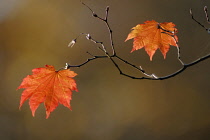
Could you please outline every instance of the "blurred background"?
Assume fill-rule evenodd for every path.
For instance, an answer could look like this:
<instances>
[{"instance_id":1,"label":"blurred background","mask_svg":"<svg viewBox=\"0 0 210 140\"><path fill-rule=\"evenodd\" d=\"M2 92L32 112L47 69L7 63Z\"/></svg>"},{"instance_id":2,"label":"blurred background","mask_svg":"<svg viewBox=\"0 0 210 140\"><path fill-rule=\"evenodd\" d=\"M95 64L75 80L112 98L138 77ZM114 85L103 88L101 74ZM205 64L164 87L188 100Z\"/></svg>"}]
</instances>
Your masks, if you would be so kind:
<instances>
[{"instance_id":1,"label":"blurred background","mask_svg":"<svg viewBox=\"0 0 210 140\"><path fill-rule=\"evenodd\" d=\"M73 112L61 105L50 115L49 119L45 119L45 110L43 104L37 109L35 117L32 117L30 109L27 101L23 106L20 112L18 108L22 90L15 91L25 76L31 74L31 70L35 68L42 67L46 64L53 65L58 69L65 66L66 61L73 65L80 64L90 57L86 52L87 51L94 55L102 55L96 45L81 37L73 48L68 48L68 43L80 33L90 33L92 37L99 41L103 41L105 45L109 48L109 35L105 24L91 16L91 12L78 0L0 0L0 48L1 78L0 85L1 89L0 100L0 138L3 140L35 140L39 139L60 140L169 140L210 140L210 116L209 59L192 67L175 77L167 80L159 81L135 80L121 76L117 70L108 59L99 59L91 62L80 68L71 68L79 75L75 78L77 82L79 93L74 92L72 103ZM181 48L182 59L186 64L210 52L210 37L205 30L192 20L189 14L189 9L193 8L195 18L208 27L203 10L204 5L210 6L210 1L206 0L198 0L194 1L190 0L114 0L82 0L88 5L99 15L103 17L105 13L106 6L110 6L109 22L113 31L114 42L118 55L136 65L140 65L149 73L154 73L158 76L163 76L172 73L180 68L181 66L177 59L177 52L176 48L172 46L165 60L159 50L155 54L151 63L144 49L130 53L132 46L132 41L124 42L131 28L147 20L155 20L159 22L171 22L175 23L178 30L179 44ZM124 72L137 76L142 76L141 73L136 71L120 62L119 64Z\"/></svg>"}]
</instances>

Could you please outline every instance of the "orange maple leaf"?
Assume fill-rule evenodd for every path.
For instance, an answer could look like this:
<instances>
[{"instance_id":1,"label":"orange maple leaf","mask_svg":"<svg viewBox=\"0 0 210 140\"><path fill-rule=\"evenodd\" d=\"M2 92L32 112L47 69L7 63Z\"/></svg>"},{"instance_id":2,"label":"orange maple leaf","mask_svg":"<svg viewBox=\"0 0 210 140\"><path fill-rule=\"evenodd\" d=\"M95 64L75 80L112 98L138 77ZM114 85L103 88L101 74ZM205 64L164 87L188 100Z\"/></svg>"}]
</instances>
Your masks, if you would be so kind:
<instances>
[{"instance_id":1,"label":"orange maple leaf","mask_svg":"<svg viewBox=\"0 0 210 140\"><path fill-rule=\"evenodd\" d=\"M175 28L175 24L174 24L171 22L169 22L159 23L153 20L151 21L147 21L143 24L139 24L135 27L133 27L131 32L129 33L127 39L124 41L135 38L134 39L132 52L136 50L140 49L144 47L146 51L150 58L151 61L152 59L152 58L157 49L159 48L165 59L166 57L166 53L169 51L170 45L178 47L177 43L178 39L178 37L174 34L177 33L177 29Z\"/></svg>"},{"instance_id":2,"label":"orange maple leaf","mask_svg":"<svg viewBox=\"0 0 210 140\"><path fill-rule=\"evenodd\" d=\"M32 70L33 74L29 75L25 78L23 80L21 84L17 89L24 88L26 88L25 89L22 94L19 108L22 108L21 107L26 100L29 99L29 103L32 114L34 116L36 110L40 104L40 103L44 102L44 103L46 110L46 118L48 118L51 112L57 107L59 103L62 104L67 107L71 110L70 102L73 90L78 91L77 86L75 80L71 78L77 76L77 74L67 69L56 71L55 70L54 66L49 65L45 65L47 66L41 68L37 68Z\"/></svg>"}]
</instances>

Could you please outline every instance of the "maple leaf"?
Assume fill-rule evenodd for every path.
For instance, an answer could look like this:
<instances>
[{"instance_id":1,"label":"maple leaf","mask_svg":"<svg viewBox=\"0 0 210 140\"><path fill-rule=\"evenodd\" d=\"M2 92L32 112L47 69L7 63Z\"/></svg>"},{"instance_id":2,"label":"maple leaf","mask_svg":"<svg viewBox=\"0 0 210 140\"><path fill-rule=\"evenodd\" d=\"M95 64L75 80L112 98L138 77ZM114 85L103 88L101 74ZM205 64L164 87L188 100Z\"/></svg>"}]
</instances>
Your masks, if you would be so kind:
<instances>
[{"instance_id":1,"label":"maple leaf","mask_svg":"<svg viewBox=\"0 0 210 140\"><path fill-rule=\"evenodd\" d=\"M174 24L171 22L169 22L159 23L153 20L151 21L147 21L143 23L145 24L139 24L135 27L133 27L131 32L129 33L127 38L125 41L129 40L134 38L133 47L134 48L130 51L132 52L136 50L140 49L144 47L145 49L151 60L157 49L161 49L160 50L163 55L165 59L166 57L166 53L169 51L170 45L178 47L177 43L176 42L178 41L178 37L174 34L177 33L177 29L175 28L175 24Z\"/></svg>"},{"instance_id":2,"label":"maple leaf","mask_svg":"<svg viewBox=\"0 0 210 140\"><path fill-rule=\"evenodd\" d=\"M44 102L44 103L46 110L46 118L48 118L50 114L58 105L58 104L62 104L67 107L71 110L70 101L72 98L72 92L73 90L78 91L77 86L75 80L71 78L77 76L77 74L72 71L68 70L70 69L65 69L57 71L55 70L54 66L49 65L45 65L47 66L41 68L37 68L32 70L33 74L29 75L25 78L23 80L21 84L17 89L23 88L25 89L22 94L19 108L22 108L21 107L26 100L29 99L29 103L31 111L32 111L32 115L35 116L35 112L39 105Z\"/></svg>"}]
</instances>

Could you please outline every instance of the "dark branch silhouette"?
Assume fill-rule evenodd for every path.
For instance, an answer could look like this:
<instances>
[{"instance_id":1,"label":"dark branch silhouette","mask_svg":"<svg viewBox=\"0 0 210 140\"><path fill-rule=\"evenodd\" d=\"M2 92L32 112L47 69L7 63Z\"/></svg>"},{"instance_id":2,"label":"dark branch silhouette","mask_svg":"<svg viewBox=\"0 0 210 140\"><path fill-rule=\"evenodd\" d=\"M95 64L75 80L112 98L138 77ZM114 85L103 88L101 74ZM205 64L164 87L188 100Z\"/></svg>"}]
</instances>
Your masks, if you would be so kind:
<instances>
[{"instance_id":1,"label":"dark branch silhouette","mask_svg":"<svg viewBox=\"0 0 210 140\"><path fill-rule=\"evenodd\" d=\"M197 20L194 18L193 13L191 8L190 10L190 14L193 20L206 30L209 34L210 32L210 28L207 28ZM207 6L204 6L204 10L206 18L208 24L210 24L209 18L208 15L208 10Z\"/></svg>"},{"instance_id":2,"label":"dark branch silhouette","mask_svg":"<svg viewBox=\"0 0 210 140\"><path fill-rule=\"evenodd\" d=\"M106 58L110 59L121 75L125 76L129 78L136 79L158 80L163 80L171 78L181 73L188 68L201 62L209 58L210 56L210 54L209 54L187 64L185 63L181 60L180 49L178 42L175 37L175 30L174 32L168 31L164 29L159 26L164 32L161 32L172 36L175 41L177 45L177 58L180 63L181 63L182 66L183 67L173 73L162 77L159 77L154 74L148 74L141 66L137 66L120 57L116 51L115 48L113 38L113 32L108 22L109 8L107 5L105 12L106 13L104 18L100 17L88 6L84 3L82 1L82 4L88 8L91 12L93 17L94 17L100 20L105 23L109 32L110 42L110 46L111 44L112 51L111 56L109 52L107 52L106 48L103 43L92 38L92 37L90 34L82 33L75 39L72 40L69 45L71 48L76 42L78 37L80 37L80 35L85 35L87 40L89 40L94 43L97 44L101 45L98 47L97 48L103 52L104 52L104 56L97 56L93 55L88 52L86 52L92 56L92 57L87 59L86 61L78 65L75 65L67 64L65 68L68 69L74 67L80 67L96 59L101 58ZM118 59L119 60L137 70L141 72L144 76L138 77L127 74L123 72L119 66L115 61L114 58ZM205 27L205 26L195 19L192 12L192 9L190 9L190 14L193 20L197 23L207 31L209 32L210 29ZM206 7L205 5L204 10L208 24L209 22L210 24L209 20L207 10L208 12L207 5Z\"/></svg>"}]
</instances>

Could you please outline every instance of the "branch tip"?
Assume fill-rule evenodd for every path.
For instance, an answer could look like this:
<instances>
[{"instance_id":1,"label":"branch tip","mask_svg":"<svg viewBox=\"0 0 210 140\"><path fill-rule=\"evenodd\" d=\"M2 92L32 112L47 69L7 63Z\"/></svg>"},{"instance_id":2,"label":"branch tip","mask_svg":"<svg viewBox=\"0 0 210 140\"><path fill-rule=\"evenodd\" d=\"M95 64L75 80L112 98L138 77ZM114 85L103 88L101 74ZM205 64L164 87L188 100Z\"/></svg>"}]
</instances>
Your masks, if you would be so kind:
<instances>
[{"instance_id":1,"label":"branch tip","mask_svg":"<svg viewBox=\"0 0 210 140\"><path fill-rule=\"evenodd\" d=\"M87 40L90 40L91 38L90 34L87 34L86 37Z\"/></svg>"},{"instance_id":2,"label":"branch tip","mask_svg":"<svg viewBox=\"0 0 210 140\"><path fill-rule=\"evenodd\" d=\"M68 45L68 47L72 47L71 48L75 45L77 37L76 39L73 39Z\"/></svg>"},{"instance_id":3,"label":"branch tip","mask_svg":"<svg viewBox=\"0 0 210 140\"><path fill-rule=\"evenodd\" d=\"M109 6L107 6L106 9L107 13L109 10Z\"/></svg>"},{"instance_id":4,"label":"branch tip","mask_svg":"<svg viewBox=\"0 0 210 140\"><path fill-rule=\"evenodd\" d=\"M206 11L208 10L207 6L204 6L204 11L208 12Z\"/></svg>"},{"instance_id":5,"label":"branch tip","mask_svg":"<svg viewBox=\"0 0 210 140\"><path fill-rule=\"evenodd\" d=\"M94 14L93 10L87 5L83 2L81 0L81 3L85 6Z\"/></svg>"},{"instance_id":6,"label":"branch tip","mask_svg":"<svg viewBox=\"0 0 210 140\"><path fill-rule=\"evenodd\" d=\"M65 69L69 69L70 68L68 63L67 62L64 68Z\"/></svg>"},{"instance_id":7,"label":"branch tip","mask_svg":"<svg viewBox=\"0 0 210 140\"><path fill-rule=\"evenodd\" d=\"M190 8L190 14L193 18L192 8Z\"/></svg>"}]
</instances>

